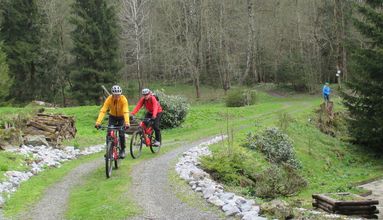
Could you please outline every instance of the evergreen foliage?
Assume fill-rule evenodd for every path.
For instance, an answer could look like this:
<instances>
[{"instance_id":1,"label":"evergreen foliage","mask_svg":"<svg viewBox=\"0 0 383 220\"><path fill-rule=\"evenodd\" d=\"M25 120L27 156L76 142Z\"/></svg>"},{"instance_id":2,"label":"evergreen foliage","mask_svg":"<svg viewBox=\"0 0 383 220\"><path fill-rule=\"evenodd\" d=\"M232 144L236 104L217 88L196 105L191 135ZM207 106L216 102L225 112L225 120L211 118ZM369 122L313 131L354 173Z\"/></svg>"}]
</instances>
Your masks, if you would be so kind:
<instances>
[{"instance_id":1,"label":"evergreen foliage","mask_svg":"<svg viewBox=\"0 0 383 220\"><path fill-rule=\"evenodd\" d=\"M4 45L0 44L0 86L0 101L4 101L4 100L9 94L9 89L11 85L11 81L9 75L9 70L8 65L6 61L6 55L2 49Z\"/></svg>"},{"instance_id":2,"label":"evergreen foliage","mask_svg":"<svg viewBox=\"0 0 383 220\"><path fill-rule=\"evenodd\" d=\"M351 77L348 81L347 85L350 91L343 93L344 101L351 114L351 118L348 124L350 134L355 138L356 142L362 144L373 147L378 147L383 150L383 61L383 13L382 8L383 4L382 0L366 1L370 4L360 4L356 6L363 19L354 19L355 26L367 40L363 46L355 48L352 55L353 62L355 63ZM375 9L374 10L373 6L381 7Z\"/></svg>"},{"instance_id":3,"label":"evergreen foliage","mask_svg":"<svg viewBox=\"0 0 383 220\"><path fill-rule=\"evenodd\" d=\"M1 39L4 43L4 50L7 56L7 60L9 67L10 76L13 81L12 88L11 86L12 98L19 103L24 103L33 100L36 96L39 85L43 83L38 77L37 70L38 61L40 49L41 28L40 25L40 16L36 0L6 0L2 2L1 6L3 13L3 21L0 32Z\"/></svg>"},{"instance_id":4,"label":"evergreen foliage","mask_svg":"<svg viewBox=\"0 0 383 220\"><path fill-rule=\"evenodd\" d=\"M119 29L117 25L117 19L114 6L110 5L104 0L76 0L72 6L74 15L71 20L71 23L76 26L72 33L72 38L74 46L72 53L75 58L72 68L71 77L72 88L74 96L81 105L88 104L94 104L98 103L101 92L101 85L110 86L119 80L119 71L121 67L119 62L118 41L118 33Z\"/></svg>"}]
</instances>

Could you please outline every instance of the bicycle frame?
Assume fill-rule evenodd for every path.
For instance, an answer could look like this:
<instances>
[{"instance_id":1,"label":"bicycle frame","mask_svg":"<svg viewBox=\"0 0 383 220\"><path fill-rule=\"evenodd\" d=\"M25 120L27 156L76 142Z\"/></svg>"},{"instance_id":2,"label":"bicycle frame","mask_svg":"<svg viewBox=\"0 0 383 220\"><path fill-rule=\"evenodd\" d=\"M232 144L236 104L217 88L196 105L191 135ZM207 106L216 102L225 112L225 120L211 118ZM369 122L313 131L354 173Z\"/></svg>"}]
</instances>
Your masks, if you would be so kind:
<instances>
[{"instance_id":1,"label":"bicycle frame","mask_svg":"<svg viewBox=\"0 0 383 220\"><path fill-rule=\"evenodd\" d=\"M139 127L141 128L143 132L142 131L143 137L143 141L147 147L152 145L152 138L151 136L153 132L153 130L152 126L153 122L150 120L144 119L139 123Z\"/></svg>"},{"instance_id":2,"label":"bicycle frame","mask_svg":"<svg viewBox=\"0 0 383 220\"><path fill-rule=\"evenodd\" d=\"M118 170L119 164L119 152L121 148L120 144L121 145L117 132L123 132L124 126L102 126L98 128L102 130L107 130L106 144L105 163L105 168L107 178L110 178L112 171L113 162L114 164L114 168Z\"/></svg>"},{"instance_id":3,"label":"bicycle frame","mask_svg":"<svg viewBox=\"0 0 383 220\"><path fill-rule=\"evenodd\" d=\"M159 146L155 145L153 145L154 141L154 130L152 126L153 126L153 120L149 118L146 118L142 119L138 119L140 120L138 124L138 130L134 131L130 142L130 153L133 159L140 157L143 144L147 147L149 147L152 153L158 153L160 149L160 144Z\"/></svg>"},{"instance_id":4,"label":"bicycle frame","mask_svg":"<svg viewBox=\"0 0 383 220\"><path fill-rule=\"evenodd\" d=\"M116 132L117 134L117 130L115 129L108 129L107 139L109 139L106 141L112 141L113 145L113 156L114 160L117 160L118 159L117 146L118 148L120 144L119 137L118 139Z\"/></svg>"}]
</instances>

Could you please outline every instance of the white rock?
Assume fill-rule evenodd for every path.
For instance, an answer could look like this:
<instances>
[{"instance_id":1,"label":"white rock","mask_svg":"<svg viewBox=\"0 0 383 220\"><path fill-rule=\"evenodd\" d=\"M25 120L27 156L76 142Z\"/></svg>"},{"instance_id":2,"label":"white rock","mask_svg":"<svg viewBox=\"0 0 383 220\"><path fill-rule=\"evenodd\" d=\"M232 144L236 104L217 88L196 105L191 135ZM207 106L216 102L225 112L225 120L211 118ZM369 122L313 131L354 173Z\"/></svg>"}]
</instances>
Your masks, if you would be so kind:
<instances>
[{"instance_id":1,"label":"white rock","mask_svg":"<svg viewBox=\"0 0 383 220\"><path fill-rule=\"evenodd\" d=\"M216 206L221 207L226 204L216 196L211 196L213 197L210 197L207 201L215 205Z\"/></svg>"}]
</instances>

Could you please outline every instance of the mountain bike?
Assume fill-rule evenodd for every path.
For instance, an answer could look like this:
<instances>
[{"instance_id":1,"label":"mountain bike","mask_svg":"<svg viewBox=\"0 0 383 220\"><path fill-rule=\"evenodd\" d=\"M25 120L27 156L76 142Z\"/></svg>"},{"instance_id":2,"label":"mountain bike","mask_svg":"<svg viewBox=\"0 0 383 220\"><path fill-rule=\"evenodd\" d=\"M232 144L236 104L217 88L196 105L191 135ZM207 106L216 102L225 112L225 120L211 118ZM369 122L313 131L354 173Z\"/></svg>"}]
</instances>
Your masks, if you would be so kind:
<instances>
[{"instance_id":1,"label":"mountain bike","mask_svg":"<svg viewBox=\"0 0 383 220\"><path fill-rule=\"evenodd\" d=\"M153 128L154 120L149 118L145 118L143 119L138 119L140 120L139 125L137 130L133 132L130 144L130 152L131 156L135 159L141 156L142 151L142 147L144 144L148 147L149 147L152 153L158 153L160 150L160 146L156 146L152 144L155 142L154 130Z\"/></svg>"},{"instance_id":2,"label":"mountain bike","mask_svg":"<svg viewBox=\"0 0 383 220\"><path fill-rule=\"evenodd\" d=\"M120 166L120 162L119 153L121 149L120 142L118 134L118 132L124 132L124 126L116 126L110 125L112 126L101 126L97 129L103 130L107 130L106 147L106 152L104 156L105 158L105 165L106 177L110 179L111 175L113 166L114 163L114 167L116 170Z\"/></svg>"}]
</instances>

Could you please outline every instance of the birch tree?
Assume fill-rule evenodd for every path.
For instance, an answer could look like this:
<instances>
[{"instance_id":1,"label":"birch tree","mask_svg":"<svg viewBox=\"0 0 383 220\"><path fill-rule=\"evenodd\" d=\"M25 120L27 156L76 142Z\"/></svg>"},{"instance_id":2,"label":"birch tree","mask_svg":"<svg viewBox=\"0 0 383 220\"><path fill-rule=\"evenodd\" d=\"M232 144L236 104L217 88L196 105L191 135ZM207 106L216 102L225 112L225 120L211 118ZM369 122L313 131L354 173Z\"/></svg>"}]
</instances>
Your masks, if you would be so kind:
<instances>
[{"instance_id":1,"label":"birch tree","mask_svg":"<svg viewBox=\"0 0 383 220\"><path fill-rule=\"evenodd\" d=\"M144 37L146 33L147 29L147 22L149 14L148 5L149 0L122 0L122 9L120 15L120 20L122 21L123 35L126 42L126 55L125 59L127 64L133 67L138 84L139 92L143 88L145 79L142 65L144 57Z\"/></svg>"}]
</instances>

